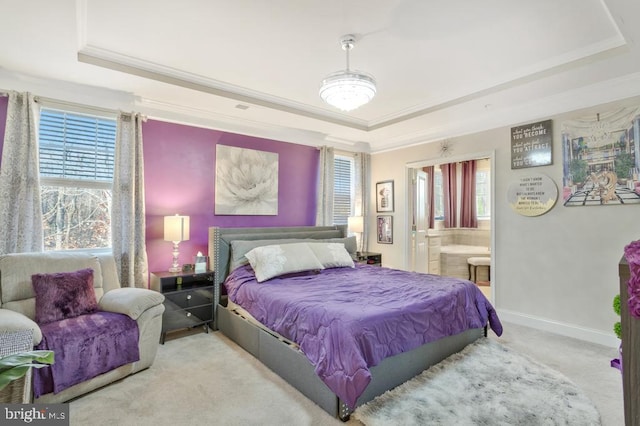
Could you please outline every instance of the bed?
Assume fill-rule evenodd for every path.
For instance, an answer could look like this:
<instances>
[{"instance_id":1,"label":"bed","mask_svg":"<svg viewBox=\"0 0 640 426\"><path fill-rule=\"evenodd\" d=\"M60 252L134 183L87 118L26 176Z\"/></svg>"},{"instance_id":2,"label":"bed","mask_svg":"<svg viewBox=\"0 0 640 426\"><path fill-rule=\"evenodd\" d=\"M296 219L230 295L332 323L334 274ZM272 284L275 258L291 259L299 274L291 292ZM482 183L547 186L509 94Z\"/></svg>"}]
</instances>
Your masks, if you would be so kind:
<instances>
[{"instance_id":1,"label":"bed","mask_svg":"<svg viewBox=\"0 0 640 426\"><path fill-rule=\"evenodd\" d=\"M326 253L316 251L339 247L354 253L355 245L347 235L346 226L324 227L236 228L209 228L209 252L213 262L215 273L213 326L250 353L330 414L346 421L356 407L406 381L487 333L487 323L500 335L501 326L494 309L477 288L468 281L363 265L335 268L331 262L326 269L309 267L301 273L270 278L261 267L246 265L251 250L264 251L274 247L295 252L295 260L303 261L310 247L320 260ZM360 285L368 287L365 291L378 298L365 303L355 292ZM403 293L412 294L409 301L400 298ZM426 291L427 280L435 296ZM417 309L433 311L429 316ZM391 313L400 317L383 318ZM312 323L317 316L319 323Z\"/></svg>"}]
</instances>

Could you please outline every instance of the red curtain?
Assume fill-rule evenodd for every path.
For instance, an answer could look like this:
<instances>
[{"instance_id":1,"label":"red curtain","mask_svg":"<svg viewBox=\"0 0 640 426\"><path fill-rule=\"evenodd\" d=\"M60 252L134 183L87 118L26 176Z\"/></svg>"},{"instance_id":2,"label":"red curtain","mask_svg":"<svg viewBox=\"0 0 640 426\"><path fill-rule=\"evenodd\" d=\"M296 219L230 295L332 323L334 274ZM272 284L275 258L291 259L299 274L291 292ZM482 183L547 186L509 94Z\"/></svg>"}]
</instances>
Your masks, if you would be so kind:
<instances>
[{"instance_id":1,"label":"red curtain","mask_svg":"<svg viewBox=\"0 0 640 426\"><path fill-rule=\"evenodd\" d=\"M429 220L428 227L433 230L435 222L435 209L434 186L434 176L435 178L434 166L423 167L423 171L427 174L427 179L428 201L429 205L428 210Z\"/></svg>"},{"instance_id":2,"label":"red curtain","mask_svg":"<svg viewBox=\"0 0 640 426\"><path fill-rule=\"evenodd\" d=\"M465 161L461 163L462 168L461 185L461 198L460 221L460 226L468 228L477 228L478 224L476 212L476 163L475 159L470 161Z\"/></svg>"},{"instance_id":3,"label":"red curtain","mask_svg":"<svg viewBox=\"0 0 640 426\"><path fill-rule=\"evenodd\" d=\"M457 227L457 194L456 163L449 163L440 166L443 180L444 206L444 228L452 228Z\"/></svg>"}]
</instances>

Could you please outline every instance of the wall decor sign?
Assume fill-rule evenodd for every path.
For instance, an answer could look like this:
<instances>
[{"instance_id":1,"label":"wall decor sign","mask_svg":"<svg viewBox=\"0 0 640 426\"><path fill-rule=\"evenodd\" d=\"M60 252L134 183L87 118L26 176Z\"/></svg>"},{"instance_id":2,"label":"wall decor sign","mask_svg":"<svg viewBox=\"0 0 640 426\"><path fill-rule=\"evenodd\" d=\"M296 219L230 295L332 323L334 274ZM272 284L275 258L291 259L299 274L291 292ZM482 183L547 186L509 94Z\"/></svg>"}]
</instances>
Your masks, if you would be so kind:
<instances>
[{"instance_id":1,"label":"wall decor sign","mask_svg":"<svg viewBox=\"0 0 640 426\"><path fill-rule=\"evenodd\" d=\"M511 169L516 169L548 165L552 165L552 120L547 120L539 122L511 128Z\"/></svg>"},{"instance_id":2,"label":"wall decor sign","mask_svg":"<svg viewBox=\"0 0 640 426\"><path fill-rule=\"evenodd\" d=\"M278 215L278 154L250 149L227 146L217 144L216 149L215 202L215 215Z\"/></svg>"},{"instance_id":3,"label":"wall decor sign","mask_svg":"<svg viewBox=\"0 0 640 426\"><path fill-rule=\"evenodd\" d=\"M551 210L555 204L558 198L558 190L552 179L545 175L539 174L529 174L521 177L509 185L507 195L508 202L511 208L517 213L524 216L539 216Z\"/></svg>"},{"instance_id":4,"label":"wall decor sign","mask_svg":"<svg viewBox=\"0 0 640 426\"><path fill-rule=\"evenodd\" d=\"M393 216L389 215L381 215L377 217L377 242L383 244L393 244Z\"/></svg>"},{"instance_id":5,"label":"wall decor sign","mask_svg":"<svg viewBox=\"0 0 640 426\"><path fill-rule=\"evenodd\" d=\"M376 212L394 212L394 180L388 180L376 183Z\"/></svg>"},{"instance_id":6,"label":"wall decor sign","mask_svg":"<svg viewBox=\"0 0 640 426\"><path fill-rule=\"evenodd\" d=\"M640 107L627 107L611 111L589 115L573 120L566 120L562 124L563 158L563 200L565 206L618 205L640 205Z\"/></svg>"}]
</instances>

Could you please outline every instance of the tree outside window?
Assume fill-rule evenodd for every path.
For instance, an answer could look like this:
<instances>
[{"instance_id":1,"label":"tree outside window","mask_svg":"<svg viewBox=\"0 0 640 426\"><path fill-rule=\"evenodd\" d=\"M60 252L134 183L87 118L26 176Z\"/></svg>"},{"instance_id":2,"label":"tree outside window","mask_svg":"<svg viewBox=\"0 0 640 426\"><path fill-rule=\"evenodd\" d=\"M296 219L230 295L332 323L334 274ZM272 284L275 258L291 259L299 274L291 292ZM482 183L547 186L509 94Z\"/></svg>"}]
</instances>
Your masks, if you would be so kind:
<instances>
[{"instance_id":1,"label":"tree outside window","mask_svg":"<svg viewBox=\"0 0 640 426\"><path fill-rule=\"evenodd\" d=\"M41 112L39 134L39 147L44 246L45 250L97 249L111 247L111 192L113 177L116 123L113 119L44 108Z\"/></svg>"}]
</instances>

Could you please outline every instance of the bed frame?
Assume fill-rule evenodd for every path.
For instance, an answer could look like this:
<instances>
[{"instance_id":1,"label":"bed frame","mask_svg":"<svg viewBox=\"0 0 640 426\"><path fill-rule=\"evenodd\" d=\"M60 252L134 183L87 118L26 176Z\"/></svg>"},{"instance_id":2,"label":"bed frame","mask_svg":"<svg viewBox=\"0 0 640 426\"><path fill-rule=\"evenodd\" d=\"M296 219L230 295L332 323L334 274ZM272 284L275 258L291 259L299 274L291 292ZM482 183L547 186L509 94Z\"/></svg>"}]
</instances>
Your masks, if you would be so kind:
<instances>
[{"instance_id":1,"label":"bed frame","mask_svg":"<svg viewBox=\"0 0 640 426\"><path fill-rule=\"evenodd\" d=\"M209 227L209 256L213 260L215 280L214 291L214 317L213 328L220 331L251 354L331 415L346 421L353 411L328 388L315 373L313 365L299 349L277 335L255 325L246 318L226 308L227 304L226 296L221 296L222 284L229 272L230 248L232 240L254 240L291 238L314 239L343 238L347 236L346 226L329 226L323 227L234 228ZM403 383L452 354L460 351L487 332L481 328L468 330L457 335L446 337L404 353L387 358L370 369L372 380L358 400L358 406L370 401L377 396Z\"/></svg>"}]
</instances>

